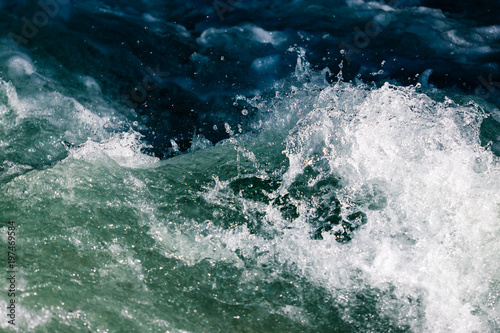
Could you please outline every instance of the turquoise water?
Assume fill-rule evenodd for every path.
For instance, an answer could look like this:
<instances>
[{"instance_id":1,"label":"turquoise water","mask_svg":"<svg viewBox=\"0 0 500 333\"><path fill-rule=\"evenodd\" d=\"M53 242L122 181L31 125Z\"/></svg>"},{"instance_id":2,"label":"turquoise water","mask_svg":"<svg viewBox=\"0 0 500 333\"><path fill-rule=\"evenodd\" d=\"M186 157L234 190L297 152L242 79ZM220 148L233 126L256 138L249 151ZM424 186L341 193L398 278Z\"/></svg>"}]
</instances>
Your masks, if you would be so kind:
<instances>
[{"instance_id":1,"label":"turquoise water","mask_svg":"<svg viewBox=\"0 0 500 333\"><path fill-rule=\"evenodd\" d=\"M497 157L480 142L480 125L485 115L498 116L498 110L469 96L436 90L422 91L420 87L397 87L389 84L373 87L340 82L332 85L322 82L321 75L298 65L297 78L276 87L280 94L267 98L238 97L235 103L245 103L253 115L243 131L226 125L230 138L213 146L197 136L189 152L163 161L143 153L141 137L111 105L100 102L106 98L94 90L94 100L85 107L46 83L38 85L27 60L19 57L10 68L10 81L1 80L0 100L2 169L0 191L2 248L7 249L7 221L14 220L17 226L17 329L21 332L492 332L499 331L500 254L500 169ZM3 282L0 305L7 306L7 284ZM13 331L5 319L1 320L2 331Z\"/></svg>"}]
</instances>

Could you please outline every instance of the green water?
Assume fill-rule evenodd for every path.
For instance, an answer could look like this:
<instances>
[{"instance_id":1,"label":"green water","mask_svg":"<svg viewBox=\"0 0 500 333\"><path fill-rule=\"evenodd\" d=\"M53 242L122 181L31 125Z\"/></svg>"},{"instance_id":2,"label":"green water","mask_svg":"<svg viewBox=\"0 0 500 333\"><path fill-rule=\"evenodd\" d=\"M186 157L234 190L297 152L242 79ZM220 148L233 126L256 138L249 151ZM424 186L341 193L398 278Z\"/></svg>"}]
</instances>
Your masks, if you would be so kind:
<instances>
[{"instance_id":1,"label":"green water","mask_svg":"<svg viewBox=\"0 0 500 333\"><path fill-rule=\"evenodd\" d=\"M232 331L251 332L294 332L309 331L312 327L320 331L353 331L354 327L343 324L331 295L285 267L259 263L260 248L250 254L229 250L216 238L227 236L233 228L246 225L251 229L259 229L259 209L254 210L255 216L247 215L236 201L228 204L206 203L198 193L212 184L214 175L221 181L236 177L238 167L249 173L253 166L244 160L237 164L235 146L227 145L170 160L152 169L138 170L120 167L113 161L101 156L92 162L69 158L49 169L30 172L2 186L2 208L5 220L15 220L18 226L18 260L21 291L19 322L24 331L49 332L126 332L167 331L174 328L202 332ZM368 309L360 309L359 317L371 318ZM247 196L260 199L256 189ZM258 231L249 230L250 237Z\"/></svg>"}]
</instances>

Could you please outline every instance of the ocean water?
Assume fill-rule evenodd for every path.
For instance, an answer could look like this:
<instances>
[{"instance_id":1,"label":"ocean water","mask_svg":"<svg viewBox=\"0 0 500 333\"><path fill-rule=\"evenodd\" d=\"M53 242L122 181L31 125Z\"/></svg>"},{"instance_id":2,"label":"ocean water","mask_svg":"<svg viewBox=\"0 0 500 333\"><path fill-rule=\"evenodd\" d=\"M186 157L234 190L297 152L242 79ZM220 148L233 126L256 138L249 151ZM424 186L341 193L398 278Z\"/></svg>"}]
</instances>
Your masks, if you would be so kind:
<instances>
[{"instance_id":1,"label":"ocean water","mask_svg":"<svg viewBox=\"0 0 500 333\"><path fill-rule=\"evenodd\" d=\"M218 1L35 1L0 2L0 236L2 267L0 290L0 331L10 332L500 332L500 83L500 25L498 5L479 1L457 5L448 1L326 1L306 2ZM15 252L15 296L9 292L12 266L7 252ZM15 302L15 326L8 315L12 298ZM16 228L14 249L8 236L13 224Z\"/></svg>"}]
</instances>

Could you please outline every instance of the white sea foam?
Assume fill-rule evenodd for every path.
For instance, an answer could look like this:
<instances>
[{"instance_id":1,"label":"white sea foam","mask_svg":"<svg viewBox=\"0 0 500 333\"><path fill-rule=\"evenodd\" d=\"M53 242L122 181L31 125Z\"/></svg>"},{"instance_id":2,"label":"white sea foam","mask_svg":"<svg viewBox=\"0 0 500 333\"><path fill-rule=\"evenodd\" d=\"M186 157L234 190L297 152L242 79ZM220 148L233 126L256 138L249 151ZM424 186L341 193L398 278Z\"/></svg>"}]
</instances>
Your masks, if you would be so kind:
<instances>
[{"instance_id":1,"label":"white sea foam","mask_svg":"<svg viewBox=\"0 0 500 333\"><path fill-rule=\"evenodd\" d=\"M111 132L117 129L122 129L125 118L106 102L99 85L93 78L76 74L61 73L63 78L67 77L68 81L75 82L74 86L59 84L61 78L57 64L52 68L44 61L33 62L29 56L5 40L0 40L3 49L0 55L5 60L0 66L3 74L0 80L0 130L3 136L9 139L0 145L0 155L13 163L29 167L37 167L46 163L51 163L64 157L65 151L62 143L65 142L77 145L89 139L99 141L109 138ZM11 156L13 151L25 151L30 153ZM91 93L92 101L88 102L88 97L81 95ZM43 75L38 72L38 67L42 68L40 71Z\"/></svg>"},{"instance_id":2,"label":"white sea foam","mask_svg":"<svg viewBox=\"0 0 500 333\"><path fill-rule=\"evenodd\" d=\"M495 240L500 234L500 166L496 157L479 145L479 126L484 115L478 105L461 106L448 99L440 103L410 88L398 88L388 84L378 89L369 90L344 84L324 89L312 99L303 98L303 110L298 106L299 119L286 138L286 154L290 163L277 194L286 194L294 181L309 166L320 173L309 181L309 187L332 176L340 179L341 187L334 191L342 205L342 218L357 211L365 212L368 223L353 232L353 241L344 244L336 242L333 234L323 233L323 241L311 240L309 231L317 206L304 199L296 202L300 216L290 226L273 204L263 205L241 197L228 198L227 184L219 182L204 198L221 206L239 202L235 209L255 205L247 211L265 212L264 223L278 232L273 240L262 239L244 227L239 227L218 236L226 248L251 256L259 248L258 262L277 261L286 266L292 266L311 282L328 288L345 307L344 320L353 320L353 291L379 290L378 308L381 315L416 332L493 332L499 328L500 309L496 306L500 293L500 245ZM297 99L278 105L284 110L275 112L293 120L289 113ZM279 123L273 118L272 127Z\"/></svg>"},{"instance_id":3,"label":"white sea foam","mask_svg":"<svg viewBox=\"0 0 500 333\"><path fill-rule=\"evenodd\" d=\"M487 239L499 235L500 170L491 153L482 149L478 143L478 126L481 116L475 109L436 103L425 96L412 94L411 90L395 89L387 85L367 95L364 101L353 106L354 114L350 115L339 109L316 109L308 115L308 121L299 128L296 136L289 137L290 144L303 141L324 153L317 158L328 163L328 170L342 179L343 187L338 193L347 213L360 209L367 213L369 223L360 230L356 241L348 246L340 247L341 256L330 250L320 251L343 263L340 267L328 260L319 259L318 267L328 267L327 271L316 271L313 264L307 267L312 275L337 289L343 286L331 282L336 280L340 271L347 275L359 270L364 283L383 290L391 284L402 298L422 298L426 322L417 324L426 332L447 331L459 332L488 331L498 311L485 305L491 292L490 281L497 281L500 275L499 257L493 259L500 247ZM291 170L301 169L312 157L310 146L290 151ZM387 206L374 210L370 209L369 195L376 187L387 199ZM411 309L404 309L402 316L399 321L411 316ZM419 330L411 320L407 324Z\"/></svg>"},{"instance_id":4,"label":"white sea foam","mask_svg":"<svg viewBox=\"0 0 500 333\"><path fill-rule=\"evenodd\" d=\"M130 131L113 135L109 140L105 140L101 142L96 142L90 139L85 143L71 152L71 157L88 161L109 160L121 166L131 168L142 168L155 166L159 161L159 159L142 153L141 150L145 145L140 140L141 135L137 132L130 130Z\"/></svg>"}]
</instances>

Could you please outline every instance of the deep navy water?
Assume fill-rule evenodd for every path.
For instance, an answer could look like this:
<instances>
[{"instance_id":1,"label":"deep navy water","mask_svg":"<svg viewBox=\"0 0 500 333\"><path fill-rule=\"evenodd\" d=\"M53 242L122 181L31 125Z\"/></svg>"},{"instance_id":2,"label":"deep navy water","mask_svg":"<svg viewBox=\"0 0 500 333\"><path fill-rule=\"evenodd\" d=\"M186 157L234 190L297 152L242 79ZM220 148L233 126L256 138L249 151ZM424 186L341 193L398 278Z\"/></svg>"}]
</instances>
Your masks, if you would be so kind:
<instances>
[{"instance_id":1,"label":"deep navy water","mask_svg":"<svg viewBox=\"0 0 500 333\"><path fill-rule=\"evenodd\" d=\"M2 273L0 287L0 330L8 332L500 332L500 64L500 2L407 0L255 1L251 0L175 1L20 0L0 2L0 212ZM15 223L15 293L9 292L9 232ZM15 302L15 326L8 315L13 298Z\"/></svg>"}]
</instances>

